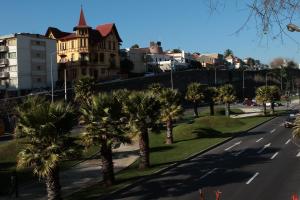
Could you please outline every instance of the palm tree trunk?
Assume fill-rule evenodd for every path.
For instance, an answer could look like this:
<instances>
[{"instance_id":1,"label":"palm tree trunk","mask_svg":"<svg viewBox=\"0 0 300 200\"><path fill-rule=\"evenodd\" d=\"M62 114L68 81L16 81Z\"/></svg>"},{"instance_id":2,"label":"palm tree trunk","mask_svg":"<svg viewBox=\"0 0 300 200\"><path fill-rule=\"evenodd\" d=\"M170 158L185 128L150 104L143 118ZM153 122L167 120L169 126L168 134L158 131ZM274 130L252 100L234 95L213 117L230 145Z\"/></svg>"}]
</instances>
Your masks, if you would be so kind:
<instances>
[{"instance_id":1,"label":"palm tree trunk","mask_svg":"<svg viewBox=\"0 0 300 200\"><path fill-rule=\"evenodd\" d=\"M214 116L214 102L210 102L210 115L213 116Z\"/></svg>"},{"instance_id":2,"label":"palm tree trunk","mask_svg":"<svg viewBox=\"0 0 300 200\"><path fill-rule=\"evenodd\" d=\"M140 156L139 169L145 169L150 167L149 150L149 143L148 132L147 128L144 128L139 135L139 148L140 148L139 152Z\"/></svg>"},{"instance_id":3,"label":"palm tree trunk","mask_svg":"<svg viewBox=\"0 0 300 200\"><path fill-rule=\"evenodd\" d=\"M61 189L59 179L59 167L57 166L52 169L49 174L45 179L48 200L61 200Z\"/></svg>"},{"instance_id":4,"label":"palm tree trunk","mask_svg":"<svg viewBox=\"0 0 300 200\"><path fill-rule=\"evenodd\" d=\"M230 115L230 104L229 103L225 103L225 114L228 118Z\"/></svg>"},{"instance_id":5,"label":"palm tree trunk","mask_svg":"<svg viewBox=\"0 0 300 200\"><path fill-rule=\"evenodd\" d=\"M194 116L198 118L199 117L198 112L198 107L197 103L194 103Z\"/></svg>"},{"instance_id":6,"label":"palm tree trunk","mask_svg":"<svg viewBox=\"0 0 300 200\"><path fill-rule=\"evenodd\" d=\"M114 171L112 159L112 152L111 145L107 145L107 141L105 141L101 146L101 156L102 168L103 180L106 187L113 185L115 179L114 175Z\"/></svg>"},{"instance_id":7,"label":"palm tree trunk","mask_svg":"<svg viewBox=\"0 0 300 200\"><path fill-rule=\"evenodd\" d=\"M168 120L166 125L167 129L167 131L166 144L173 144L173 127L172 118L168 118L170 119Z\"/></svg>"},{"instance_id":8,"label":"palm tree trunk","mask_svg":"<svg viewBox=\"0 0 300 200\"><path fill-rule=\"evenodd\" d=\"M266 115L267 114L266 109L266 103L263 103L263 114Z\"/></svg>"}]
</instances>

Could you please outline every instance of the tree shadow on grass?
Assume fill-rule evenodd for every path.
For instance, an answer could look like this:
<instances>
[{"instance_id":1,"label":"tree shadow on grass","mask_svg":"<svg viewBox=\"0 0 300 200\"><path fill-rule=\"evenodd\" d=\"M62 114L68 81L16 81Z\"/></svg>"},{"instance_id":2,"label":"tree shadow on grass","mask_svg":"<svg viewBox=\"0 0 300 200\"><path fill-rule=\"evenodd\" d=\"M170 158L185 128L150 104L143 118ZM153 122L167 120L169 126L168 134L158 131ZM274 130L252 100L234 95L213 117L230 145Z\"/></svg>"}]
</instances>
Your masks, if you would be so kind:
<instances>
[{"instance_id":1,"label":"tree shadow on grass","mask_svg":"<svg viewBox=\"0 0 300 200\"><path fill-rule=\"evenodd\" d=\"M159 146L157 147L151 147L150 152L161 152L170 150L176 148L173 146Z\"/></svg>"}]
</instances>

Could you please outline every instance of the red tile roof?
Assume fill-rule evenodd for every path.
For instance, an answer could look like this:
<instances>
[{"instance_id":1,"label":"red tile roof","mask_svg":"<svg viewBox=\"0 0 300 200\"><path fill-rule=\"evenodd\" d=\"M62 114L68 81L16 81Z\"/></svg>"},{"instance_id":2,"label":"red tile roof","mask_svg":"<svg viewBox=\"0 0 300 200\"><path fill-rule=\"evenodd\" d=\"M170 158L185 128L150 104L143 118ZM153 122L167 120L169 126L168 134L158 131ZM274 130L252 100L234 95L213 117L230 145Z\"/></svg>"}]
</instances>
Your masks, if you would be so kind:
<instances>
[{"instance_id":1,"label":"red tile roof","mask_svg":"<svg viewBox=\"0 0 300 200\"><path fill-rule=\"evenodd\" d=\"M122 40L119 35L115 25L114 23L107 23L109 24L98 25L96 28L96 30L98 30L102 36L102 37L106 37L114 30L119 41L120 42L122 42Z\"/></svg>"}]
</instances>

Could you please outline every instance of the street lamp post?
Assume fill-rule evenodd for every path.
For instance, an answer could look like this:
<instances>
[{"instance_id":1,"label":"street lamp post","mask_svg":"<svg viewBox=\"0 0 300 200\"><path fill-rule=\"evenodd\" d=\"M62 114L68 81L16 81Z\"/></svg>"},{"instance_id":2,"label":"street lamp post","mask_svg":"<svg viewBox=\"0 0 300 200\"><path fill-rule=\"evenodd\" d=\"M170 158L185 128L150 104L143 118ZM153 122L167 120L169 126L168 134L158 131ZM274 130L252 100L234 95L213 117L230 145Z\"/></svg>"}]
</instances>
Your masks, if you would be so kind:
<instances>
[{"instance_id":1,"label":"street lamp post","mask_svg":"<svg viewBox=\"0 0 300 200\"><path fill-rule=\"evenodd\" d=\"M217 74L216 65L214 68L214 78L215 86L217 86Z\"/></svg>"},{"instance_id":2,"label":"street lamp post","mask_svg":"<svg viewBox=\"0 0 300 200\"><path fill-rule=\"evenodd\" d=\"M54 100L54 85L53 81L54 83L53 78L53 60L52 62L53 55L56 55L56 51L55 51L51 53L50 54L50 66L51 74L50 72L51 76L51 100L52 104Z\"/></svg>"},{"instance_id":3,"label":"street lamp post","mask_svg":"<svg viewBox=\"0 0 300 200\"><path fill-rule=\"evenodd\" d=\"M172 91L174 89L173 80L173 72L174 62L172 57L171 59L171 68L170 66L171 70L171 73L170 71L171 75L171 85Z\"/></svg>"}]
</instances>

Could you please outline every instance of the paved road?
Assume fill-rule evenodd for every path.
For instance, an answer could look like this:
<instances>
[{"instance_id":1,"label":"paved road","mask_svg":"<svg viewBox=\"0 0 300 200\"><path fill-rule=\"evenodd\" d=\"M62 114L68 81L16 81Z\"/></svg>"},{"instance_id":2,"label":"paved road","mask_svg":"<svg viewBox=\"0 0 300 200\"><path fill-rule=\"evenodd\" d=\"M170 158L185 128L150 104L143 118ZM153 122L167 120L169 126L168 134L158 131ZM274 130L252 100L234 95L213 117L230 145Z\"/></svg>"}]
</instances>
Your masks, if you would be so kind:
<instances>
[{"instance_id":1,"label":"paved road","mask_svg":"<svg viewBox=\"0 0 300 200\"><path fill-rule=\"evenodd\" d=\"M300 149L290 140L291 136L291 130L283 127L282 124L286 117L282 116L274 119L216 148L150 180L139 184L125 191L109 197L109 199L124 199L128 200L143 199L176 199L191 200L199 199L199 189L203 188L207 200L215 199L214 195L214 191L220 190L222 200L286 200L291 199L291 196L294 192L300 194Z\"/></svg>"}]
</instances>

